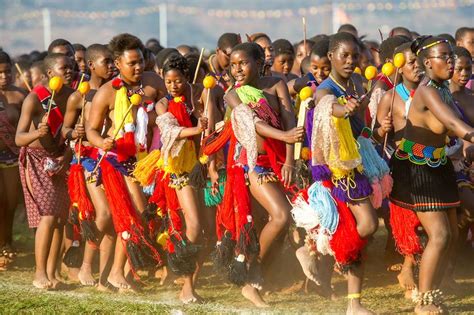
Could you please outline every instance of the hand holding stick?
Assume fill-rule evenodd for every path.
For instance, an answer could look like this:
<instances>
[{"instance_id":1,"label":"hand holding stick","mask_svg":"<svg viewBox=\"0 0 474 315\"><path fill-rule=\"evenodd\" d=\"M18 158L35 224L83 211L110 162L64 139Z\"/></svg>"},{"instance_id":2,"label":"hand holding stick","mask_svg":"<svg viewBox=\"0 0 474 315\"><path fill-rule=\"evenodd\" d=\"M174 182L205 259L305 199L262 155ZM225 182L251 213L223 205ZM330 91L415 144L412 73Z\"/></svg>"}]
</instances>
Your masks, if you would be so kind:
<instances>
[{"instance_id":1,"label":"hand holding stick","mask_svg":"<svg viewBox=\"0 0 474 315\"><path fill-rule=\"evenodd\" d=\"M82 98L81 111L80 120L80 124L84 124L84 109L86 101L85 98L87 94L90 90L90 87L89 82L86 81L79 84L78 90L81 94ZM82 163L80 162L81 155L82 137L80 137L79 142L78 154L77 156L78 164Z\"/></svg>"},{"instance_id":2,"label":"hand holding stick","mask_svg":"<svg viewBox=\"0 0 474 315\"><path fill-rule=\"evenodd\" d=\"M51 97L49 100L48 104L48 108L46 116L46 121L48 121L49 115L51 110L52 104L55 94L55 93L59 92L63 85L63 81L61 77L55 76L49 80L49 88L51 89L52 93Z\"/></svg>"},{"instance_id":3,"label":"hand holding stick","mask_svg":"<svg viewBox=\"0 0 474 315\"><path fill-rule=\"evenodd\" d=\"M395 77L393 85L394 85L393 90L390 106L390 110L388 116L392 117L391 116L393 111L394 99L396 93L395 92L395 86L397 83L399 71L399 69L405 65L405 58L403 54L404 53L397 53L394 57L394 66L392 65L393 70L396 66L396 70ZM385 135L383 149L383 153L381 154L385 155L388 137L388 131Z\"/></svg>"},{"instance_id":4,"label":"hand holding stick","mask_svg":"<svg viewBox=\"0 0 474 315\"><path fill-rule=\"evenodd\" d=\"M301 101L299 109L297 124L297 127L304 127L306 121L307 105L313 96L313 92L311 88L312 87L307 86L303 88L302 88L299 94L300 99ZM300 159L301 152L302 148L302 142L296 142L294 148L294 159L296 160Z\"/></svg>"},{"instance_id":5,"label":"hand holding stick","mask_svg":"<svg viewBox=\"0 0 474 315\"><path fill-rule=\"evenodd\" d=\"M142 100L142 97L138 94L133 94L130 98L130 104L118 127L115 132L113 137L113 141L117 140L118 135L123 127L126 119L128 115L133 107L133 106L137 106L141 104ZM99 160L94 169L92 172L92 174L96 173L102 161L107 154L108 150L106 150Z\"/></svg>"}]
</instances>

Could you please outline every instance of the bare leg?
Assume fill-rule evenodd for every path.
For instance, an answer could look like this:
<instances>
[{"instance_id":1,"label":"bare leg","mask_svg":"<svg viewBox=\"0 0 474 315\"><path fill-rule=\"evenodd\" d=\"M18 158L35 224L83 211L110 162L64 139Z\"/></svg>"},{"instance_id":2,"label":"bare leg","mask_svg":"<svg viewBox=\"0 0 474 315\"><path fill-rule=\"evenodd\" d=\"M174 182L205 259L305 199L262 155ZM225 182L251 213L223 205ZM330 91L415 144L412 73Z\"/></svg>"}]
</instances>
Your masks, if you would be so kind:
<instances>
[{"instance_id":1,"label":"bare leg","mask_svg":"<svg viewBox=\"0 0 474 315\"><path fill-rule=\"evenodd\" d=\"M99 266L99 289L106 289L107 279L108 273L110 269L111 260L113 252L113 248L115 243L115 232L113 227L111 215L104 190L100 187L96 187L95 183L88 183L87 187L90 197L95 209L96 218L95 222L96 226L96 233L99 244L100 255ZM85 252L83 267L88 267L85 263L91 265L93 261L93 254L88 258ZM91 270L84 274L89 274L93 281ZM81 272L88 270L85 268L81 268ZM88 245L86 243L86 250Z\"/></svg>"},{"instance_id":2,"label":"bare leg","mask_svg":"<svg viewBox=\"0 0 474 315\"><path fill-rule=\"evenodd\" d=\"M287 225L291 208L291 206L286 198L280 183L266 183L260 184L258 181L258 176L255 172L249 173L250 185L250 191L252 195L263 208L268 212L270 219L263 228L260 234L259 243L260 241L260 252L258 257L258 261L261 262L265 257L275 239L280 235ZM258 307L268 307L260 295L257 289L248 284L242 288L242 292L243 296L248 299Z\"/></svg>"},{"instance_id":3,"label":"bare leg","mask_svg":"<svg viewBox=\"0 0 474 315\"><path fill-rule=\"evenodd\" d=\"M202 234L197 205L197 197L194 190L191 186L188 186L176 191L179 202L183 210L186 228L186 236L191 243L196 244ZM193 280L193 275L186 275L184 278L184 283L179 296L180 300L185 304L198 301L199 297L195 292Z\"/></svg>"},{"instance_id":4,"label":"bare leg","mask_svg":"<svg viewBox=\"0 0 474 315\"><path fill-rule=\"evenodd\" d=\"M36 269L33 284L36 288L46 289L52 287L52 282L49 280L47 272L47 264L49 253L51 246L56 218L52 216L44 216L40 218L40 222L36 230L35 237L35 261Z\"/></svg>"},{"instance_id":5,"label":"bare leg","mask_svg":"<svg viewBox=\"0 0 474 315\"><path fill-rule=\"evenodd\" d=\"M356 221L357 231L361 238L367 238L373 235L376 231L378 227L378 221L377 216L369 200L367 199L356 203L351 203L349 207ZM362 285L364 270L364 261L359 262L361 263L353 266L349 270L347 278L348 282L348 288L349 304L346 314L373 314L372 312L363 307L360 301L360 294L362 290Z\"/></svg>"},{"instance_id":6,"label":"bare leg","mask_svg":"<svg viewBox=\"0 0 474 315\"><path fill-rule=\"evenodd\" d=\"M96 283L92 274L92 265L96 249L93 245L88 242L85 243L83 262L79 271L78 276L80 283L85 286L94 286Z\"/></svg>"},{"instance_id":7,"label":"bare leg","mask_svg":"<svg viewBox=\"0 0 474 315\"><path fill-rule=\"evenodd\" d=\"M109 275L107 279L108 282L118 289L122 289L127 290L132 288L125 278L124 269L127 258L124 245L122 240L120 236L116 237L115 254L113 264Z\"/></svg>"},{"instance_id":8,"label":"bare leg","mask_svg":"<svg viewBox=\"0 0 474 315\"><path fill-rule=\"evenodd\" d=\"M317 257L315 256L311 256L307 246L304 245L302 246L296 250L296 256L301 266L306 277L318 285L320 285L319 276L317 268Z\"/></svg>"},{"instance_id":9,"label":"bare leg","mask_svg":"<svg viewBox=\"0 0 474 315\"><path fill-rule=\"evenodd\" d=\"M445 285L452 289L456 289L457 285L454 279L454 269L455 263L458 253L458 247L459 230L456 209L450 209L447 213L449 222L449 226L451 233L451 237L449 246L448 253L444 258L442 263L438 271L438 281L437 286L438 288L443 280Z\"/></svg>"},{"instance_id":10,"label":"bare leg","mask_svg":"<svg viewBox=\"0 0 474 315\"><path fill-rule=\"evenodd\" d=\"M446 256L448 252L451 239L450 225L447 213L443 211L435 211L431 212L418 212L417 215L428 236L428 241L421 258L419 277L419 290L421 294L431 290L436 289L439 282L440 269L443 263L443 256ZM435 313L439 311L438 307L431 305L425 306L418 306L414 309L416 313L429 312Z\"/></svg>"},{"instance_id":11,"label":"bare leg","mask_svg":"<svg viewBox=\"0 0 474 315\"><path fill-rule=\"evenodd\" d=\"M6 234L7 226L6 222L7 212L7 205L8 201L6 193L6 185L4 184L3 173L1 169L0 170L0 251L2 247L6 245L7 241L5 240L7 239ZM2 254L0 252L0 258Z\"/></svg>"},{"instance_id":12,"label":"bare leg","mask_svg":"<svg viewBox=\"0 0 474 315\"><path fill-rule=\"evenodd\" d=\"M404 256L404 260L402 268L400 272L397 277L398 280L401 287L405 289L405 298L410 299L411 299L412 292L416 287L415 278L414 280L413 270L415 263L413 256Z\"/></svg>"},{"instance_id":13,"label":"bare leg","mask_svg":"<svg viewBox=\"0 0 474 315\"><path fill-rule=\"evenodd\" d=\"M12 230L15 211L16 209L21 191L20 186L20 180L19 171L18 167L12 167L0 170L0 177L3 182L4 186L4 191L3 193L6 198L6 203L5 213L3 218L5 226L4 231L4 239L5 245L12 246ZM1 240L0 238L0 245L2 245ZM2 234L3 229L0 232Z\"/></svg>"},{"instance_id":14,"label":"bare leg","mask_svg":"<svg viewBox=\"0 0 474 315\"><path fill-rule=\"evenodd\" d=\"M125 181L132 200L134 207L139 213L143 213L146 207L147 201L142 189L142 188L138 183L127 177L125 177Z\"/></svg>"},{"instance_id":15,"label":"bare leg","mask_svg":"<svg viewBox=\"0 0 474 315\"><path fill-rule=\"evenodd\" d=\"M56 277L57 268L60 255L60 251L63 238L64 224L56 218L55 220L55 224L49 254L47 262L47 271L48 277L52 284L52 288L57 289L61 283Z\"/></svg>"},{"instance_id":16,"label":"bare leg","mask_svg":"<svg viewBox=\"0 0 474 315\"><path fill-rule=\"evenodd\" d=\"M126 249L120 235L119 234L116 241L114 261L109 275L107 279L113 286L119 289L131 289L130 285L127 281L125 276L125 272L124 268L127 261ZM126 177L124 179L134 207L139 213L143 212L146 206L146 200L141 188L137 183L130 179Z\"/></svg>"},{"instance_id":17,"label":"bare leg","mask_svg":"<svg viewBox=\"0 0 474 315\"><path fill-rule=\"evenodd\" d=\"M52 240L56 217L50 216L42 216L35 232L35 274L33 284L36 288L43 289L51 288L52 284L47 275L47 263ZM25 172L26 186L30 193L32 192L32 188L31 181L29 177L28 163Z\"/></svg>"}]
</instances>

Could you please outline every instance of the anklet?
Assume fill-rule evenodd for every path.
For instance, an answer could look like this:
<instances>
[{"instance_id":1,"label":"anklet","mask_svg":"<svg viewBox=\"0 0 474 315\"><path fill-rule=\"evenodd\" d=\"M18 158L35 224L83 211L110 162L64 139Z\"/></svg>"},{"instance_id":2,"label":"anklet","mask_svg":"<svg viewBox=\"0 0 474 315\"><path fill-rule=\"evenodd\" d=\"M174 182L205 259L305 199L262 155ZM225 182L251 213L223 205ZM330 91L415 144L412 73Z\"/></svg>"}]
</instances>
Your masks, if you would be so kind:
<instances>
[{"instance_id":1,"label":"anklet","mask_svg":"<svg viewBox=\"0 0 474 315\"><path fill-rule=\"evenodd\" d=\"M360 299L361 297L361 293L354 293L352 294L348 294L347 297L349 299Z\"/></svg>"},{"instance_id":2,"label":"anklet","mask_svg":"<svg viewBox=\"0 0 474 315\"><path fill-rule=\"evenodd\" d=\"M424 306L425 305L434 305L438 306L442 304L443 302L443 294L441 290L437 289L435 290L431 290L423 293L419 293L414 291L414 296L413 301L417 304Z\"/></svg>"}]
</instances>

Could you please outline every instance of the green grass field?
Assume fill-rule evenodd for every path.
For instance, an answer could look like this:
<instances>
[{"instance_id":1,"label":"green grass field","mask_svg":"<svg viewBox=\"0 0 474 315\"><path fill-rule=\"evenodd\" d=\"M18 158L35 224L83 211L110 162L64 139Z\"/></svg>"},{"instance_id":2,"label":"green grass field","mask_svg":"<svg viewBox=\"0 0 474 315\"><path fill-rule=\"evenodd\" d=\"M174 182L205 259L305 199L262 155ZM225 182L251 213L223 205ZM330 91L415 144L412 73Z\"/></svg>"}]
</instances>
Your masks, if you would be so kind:
<instances>
[{"instance_id":1,"label":"green grass field","mask_svg":"<svg viewBox=\"0 0 474 315\"><path fill-rule=\"evenodd\" d=\"M231 313L300 314L306 313L317 314L344 314L346 303L344 296L346 291L343 277L336 275L333 281L338 298L336 302L323 299L311 290L307 293L300 289L303 277L297 268L284 266L276 269L280 275L291 274L291 281L285 281L276 289L266 294L265 298L272 308L262 311L252 307L240 294L240 289L227 283L224 279L214 274L209 263L206 263L197 290L206 299L206 303L200 305L182 306L177 297L179 287L170 280L161 287L156 279L143 277L144 289L138 293L123 294L98 292L93 288L82 287L69 281L70 289L63 291L42 291L34 288L31 284L34 269L33 242L32 234L21 219L17 219L15 227L15 243L20 253L8 272L0 272L0 314L77 314L81 313L92 314L154 313L159 314L227 314ZM374 240L368 247L368 263L363 300L367 306L378 314L392 314L411 313L413 309L411 301L404 299L402 291L396 281L396 273L385 271L387 261L384 256L385 229L381 226ZM447 295L447 304L452 314L474 314L474 254L471 248L463 252L456 275L459 287L455 292Z\"/></svg>"}]
</instances>

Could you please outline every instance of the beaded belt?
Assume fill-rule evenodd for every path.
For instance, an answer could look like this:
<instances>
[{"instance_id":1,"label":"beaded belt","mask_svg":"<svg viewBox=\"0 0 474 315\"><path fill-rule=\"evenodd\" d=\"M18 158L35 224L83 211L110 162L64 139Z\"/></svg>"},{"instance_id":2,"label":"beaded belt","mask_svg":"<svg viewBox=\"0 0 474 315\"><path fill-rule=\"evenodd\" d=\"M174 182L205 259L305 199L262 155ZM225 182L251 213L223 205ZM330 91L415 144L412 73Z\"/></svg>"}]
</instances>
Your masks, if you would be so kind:
<instances>
[{"instance_id":1,"label":"beaded belt","mask_svg":"<svg viewBox=\"0 0 474 315\"><path fill-rule=\"evenodd\" d=\"M447 160L446 154L445 147L437 148L416 143L407 139L403 138L400 143L396 152L395 153L396 158L400 160L409 160L413 163L419 165L427 165L431 167L437 167L446 164Z\"/></svg>"}]
</instances>

